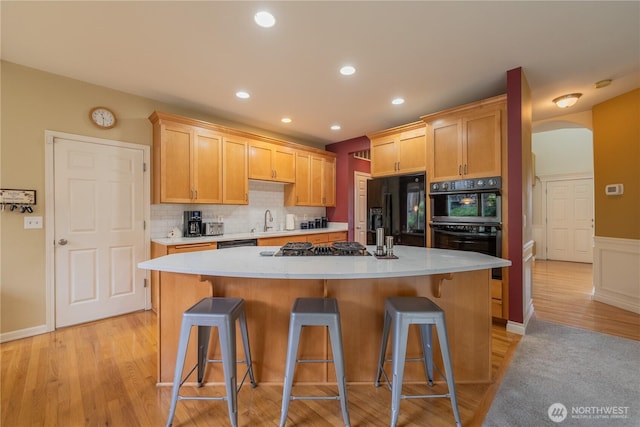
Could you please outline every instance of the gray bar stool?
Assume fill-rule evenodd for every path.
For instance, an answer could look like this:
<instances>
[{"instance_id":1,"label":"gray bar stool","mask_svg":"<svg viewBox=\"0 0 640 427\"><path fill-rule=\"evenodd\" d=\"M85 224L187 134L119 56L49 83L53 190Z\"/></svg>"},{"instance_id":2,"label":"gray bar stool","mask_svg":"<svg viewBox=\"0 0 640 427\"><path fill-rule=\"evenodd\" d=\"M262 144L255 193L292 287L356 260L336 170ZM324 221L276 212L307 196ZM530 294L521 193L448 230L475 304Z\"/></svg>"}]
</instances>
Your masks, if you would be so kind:
<instances>
[{"instance_id":1,"label":"gray bar stool","mask_svg":"<svg viewBox=\"0 0 640 427\"><path fill-rule=\"evenodd\" d=\"M183 313L176 363L169 415L166 426L171 426L178 400L227 400L230 421L233 427L237 427L237 395L248 373L252 387L257 386L253 375L244 300L240 298L218 298L210 297L203 299ZM226 389L226 396L220 397L211 397L205 396L189 397L179 395L179 389L193 372L197 369L197 386L202 387L206 364L210 362L222 362ZM198 359L196 364L182 380L182 374L192 325L198 327ZM208 359L208 353L211 327L217 327L219 336L222 356L221 360ZM234 325L239 320L245 356L245 360L236 360L236 330ZM237 384L237 368L236 363L246 362L247 369L238 388Z\"/></svg>"},{"instance_id":2,"label":"gray bar stool","mask_svg":"<svg viewBox=\"0 0 640 427\"><path fill-rule=\"evenodd\" d=\"M385 306L384 324L375 387L380 386L380 380L383 374L388 386L390 382L384 369L384 362L389 360L385 358L390 329L393 322L392 362L393 366L393 381L390 385L392 392L391 417L391 427L395 426L398 419L401 399L412 398L421 398L450 397L451 403L457 427L462 425L457 404L454 381L444 314L443 310L426 297L391 297L386 299ZM435 325L439 339L448 390L448 394L402 395L402 388L409 324L419 324L424 358L417 359L424 361L429 386L433 386L432 325Z\"/></svg>"},{"instance_id":3,"label":"gray bar stool","mask_svg":"<svg viewBox=\"0 0 640 427\"><path fill-rule=\"evenodd\" d=\"M296 298L291 312L284 383L280 427L284 427L286 422L290 400L340 400L344 422L346 426L350 426L350 422L347 405L347 395L340 321L340 317L336 298ZM304 363L329 362L334 363L339 394L338 396L292 396L292 389L296 362ZM297 359L299 341L301 330L305 326L323 326L328 327L332 346L333 360L312 360L308 359L302 360Z\"/></svg>"}]
</instances>

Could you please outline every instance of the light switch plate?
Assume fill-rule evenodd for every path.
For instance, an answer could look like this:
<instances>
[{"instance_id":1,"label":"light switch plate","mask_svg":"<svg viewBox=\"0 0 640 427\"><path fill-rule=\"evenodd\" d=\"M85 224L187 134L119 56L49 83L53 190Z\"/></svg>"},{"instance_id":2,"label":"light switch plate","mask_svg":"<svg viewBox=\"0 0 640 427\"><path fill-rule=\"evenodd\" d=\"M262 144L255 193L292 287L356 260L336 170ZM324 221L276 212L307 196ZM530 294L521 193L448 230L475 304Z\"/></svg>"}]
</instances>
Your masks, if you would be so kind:
<instances>
[{"instance_id":1,"label":"light switch plate","mask_svg":"<svg viewBox=\"0 0 640 427\"><path fill-rule=\"evenodd\" d=\"M25 217L24 218L24 229L39 229L43 228L43 218L40 216L27 216Z\"/></svg>"}]
</instances>

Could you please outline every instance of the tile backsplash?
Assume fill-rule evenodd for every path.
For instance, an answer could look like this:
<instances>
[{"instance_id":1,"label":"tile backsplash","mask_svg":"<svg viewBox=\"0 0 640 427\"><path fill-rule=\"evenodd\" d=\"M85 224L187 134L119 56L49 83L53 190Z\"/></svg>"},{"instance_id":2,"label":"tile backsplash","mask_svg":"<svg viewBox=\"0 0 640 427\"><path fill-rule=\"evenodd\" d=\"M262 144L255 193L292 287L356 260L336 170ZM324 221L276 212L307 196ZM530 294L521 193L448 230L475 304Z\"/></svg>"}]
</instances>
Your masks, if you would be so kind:
<instances>
[{"instance_id":1,"label":"tile backsplash","mask_svg":"<svg viewBox=\"0 0 640 427\"><path fill-rule=\"evenodd\" d=\"M312 219L326 215L326 209L322 207L306 207L284 206L284 184L249 180L249 205L177 204L151 204L151 239L167 237L168 232L175 226L182 230L183 214L184 210L200 210L204 221L215 220L221 217L224 222L224 233L228 234L249 232L253 229L261 232L264 225L264 216L266 208L270 210L274 219L270 225L275 230L284 230L285 214L292 214L296 216L295 227L299 229L299 223L305 219Z\"/></svg>"}]
</instances>

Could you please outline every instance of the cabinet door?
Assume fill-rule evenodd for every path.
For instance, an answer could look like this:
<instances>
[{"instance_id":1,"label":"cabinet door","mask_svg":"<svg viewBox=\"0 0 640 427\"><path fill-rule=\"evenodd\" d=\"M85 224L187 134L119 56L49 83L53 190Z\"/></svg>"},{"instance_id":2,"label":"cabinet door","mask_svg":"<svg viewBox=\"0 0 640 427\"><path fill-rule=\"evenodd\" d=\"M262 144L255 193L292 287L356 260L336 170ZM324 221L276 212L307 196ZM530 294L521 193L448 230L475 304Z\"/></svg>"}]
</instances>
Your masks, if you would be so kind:
<instances>
[{"instance_id":1,"label":"cabinet door","mask_svg":"<svg viewBox=\"0 0 640 427\"><path fill-rule=\"evenodd\" d=\"M430 181L454 180L461 178L462 166L462 123L461 119L444 119L430 124L428 135L429 140L428 144L433 161L433 169Z\"/></svg>"},{"instance_id":2,"label":"cabinet door","mask_svg":"<svg viewBox=\"0 0 640 427\"><path fill-rule=\"evenodd\" d=\"M244 205L248 204L248 170L247 161L248 145L246 141L236 137L229 137L225 136L223 139L223 204L231 204Z\"/></svg>"},{"instance_id":3,"label":"cabinet door","mask_svg":"<svg viewBox=\"0 0 640 427\"><path fill-rule=\"evenodd\" d=\"M375 177L380 176L393 175L397 173L396 143L394 136L390 136L372 141L371 146L371 174Z\"/></svg>"},{"instance_id":4,"label":"cabinet door","mask_svg":"<svg viewBox=\"0 0 640 427\"><path fill-rule=\"evenodd\" d=\"M426 170L426 141L424 128L420 130L402 133L397 140L397 146L398 168L401 173L423 172Z\"/></svg>"},{"instance_id":5,"label":"cabinet door","mask_svg":"<svg viewBox=\"0 0 640 427\"><path fill-rule=\"evenodd\" d=\"M500 110L490 110L481 112L463 119L463 155L464 161L462 165L462 171L465 178L474 178L501 175L501 114Z\"/></svg>"},{"instance_id":6,"label":"cabinet door","mask_svg":"<svg viewBox=\"0 0 640 427\"><path fill-rule=\"evenodd\" d=\"M323 180L324 158L315 156L312 155L310 161L310 205L315 206L323 206Z\"/></svg>"},{"instance_id":7,"label":"cabinet door","mask_svg":"<svg viewBox=\"0 0 640 427\"><path fill-rule=\"evenodd\" d=\"M160 175L160 202L177 203L192 203L193 192L191 168L192 160L192 149L193 131L190 127L168 124L161 125L161 136L160 159L161 164L159 168Z\"/></svg>"},{"instance_id":8,"label":"cabinet door","mask_svg":"<svg viewBox=\"0 0 640 427\"><path fill-rule=\"evenodd\" d=\"M195 191L194 198L196 203L222 203L222 137L212 132L202 129L196 129L194 137L193 184Z\"/></svg>"},{"instance_id":9,"label":"cabinet door","mask_svg":"<svg viewBox=\"0 0 640 427\"><path fill-rule=\"evenodd\" d=\"M336 205L336 162L334 158L327 158L324 160L323 173L323 205L333 207Z\"/></svg>"},{"instance_id":10,"label":"cabinet door","mask_svg":"<svg viewBox=\"0 0 640 427\"><path fill-rule=\"evenodd\" d=\"M291 204L298 206L309 206L311 202L310 195L310 175L311 171L310 167L311 163L311 157L309 153L305 152L298 152L296 155L296 170L295 175L296 177L294 187L294 199Z\"/></svg>"},{"instance_id":11,"label":"cabinet door","mask_svg":"<svg viewBox=\"0 0 640 427\"><path fill-rule=\"evenodd\" d=\"M294 150L285 147L275 146L272 155L272 160L273 168L275 172L274 177L276 181L283 182L287 182L291 183L295 182L295 168L296 160Z\"/></svg>"},{"instance_id":12,"label":"cabinet door","mask_svg":"<svg viewBox=\"0 0 640 427\"><path fill-rule=\"evenodd\" d=\"M248 160L249 164L249 178L260 180L273 180L274 176L274 169L272 163L272 148L267 144L259 142L250 142L249 147L249 156Z\"/></svg>"}]
</instances>

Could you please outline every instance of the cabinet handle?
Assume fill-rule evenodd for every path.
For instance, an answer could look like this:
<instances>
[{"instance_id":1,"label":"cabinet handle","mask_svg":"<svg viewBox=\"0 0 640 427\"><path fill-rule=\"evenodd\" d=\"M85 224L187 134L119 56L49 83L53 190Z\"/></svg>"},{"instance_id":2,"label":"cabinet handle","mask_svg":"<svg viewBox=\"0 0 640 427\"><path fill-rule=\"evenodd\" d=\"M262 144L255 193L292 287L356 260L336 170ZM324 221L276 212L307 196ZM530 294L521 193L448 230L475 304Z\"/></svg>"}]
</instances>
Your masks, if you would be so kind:
<instances>
[{"instance_id":1,"label":"cabinet handle","mask_svg":"<svg viewBox=\"0 0 640 427\"><path fill-rule=\"evenodd\" d=\"M197 201L198 197L198 190L194 190L195 196L194 200L195 198Z\"/></svg>"},{"instance_id":2,"label":"cabinet handle","mask_svg":"<svg viewBox=\"0 0 640 427\"><path fill-rule=\"evenodd\" d=\"M467 164L465 164L464 167L464 175L468 174L467 173Z\"/></svg>"},{"instance_id":3,"label":"cabinet handle","mask_svg":"<svg viewBox=\"0 0 640 427\"><path fill-rule=\"evenodd\" d=\"M459 165L458 170L458 175L462 175L462 167L463 166Z\"/></svg>"}]
</instances>

